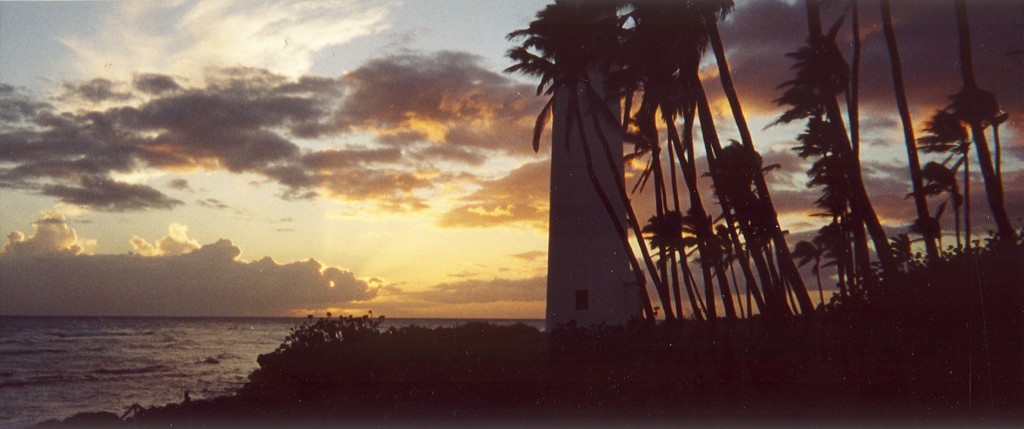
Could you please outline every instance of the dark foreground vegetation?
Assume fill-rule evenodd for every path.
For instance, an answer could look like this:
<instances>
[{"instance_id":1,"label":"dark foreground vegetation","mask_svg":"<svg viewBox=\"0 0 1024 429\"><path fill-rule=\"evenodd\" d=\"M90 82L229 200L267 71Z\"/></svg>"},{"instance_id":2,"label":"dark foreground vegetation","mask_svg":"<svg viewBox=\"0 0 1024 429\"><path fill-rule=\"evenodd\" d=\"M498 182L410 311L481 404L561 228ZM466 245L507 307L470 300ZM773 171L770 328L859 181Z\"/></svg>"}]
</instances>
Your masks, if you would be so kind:
<instances>
[{"instance_id":1,"label":"dark foreground vegetation","mask_svg":"<svg viewBox=\"0 0 1024 429\"><path fill-rule=\"evenodd\" d=\"M454 328L407 328L380 330L378 319L345 317L314 320L295 328L278 350L258 357L259 367L235 396L136 410L123 420L110 413L85 414L41 426L126 425L152 427L325 424L416 425L492 422L598 424L637 422L652 424L771 424L790 421L832 424L852 423L1020 425L1024 415L1024 247L1019 239L950 253L931 263L908 262L905 273L889 281L878 295L836 297L814 315L786 320L690 321L653 325L641 322L625 327L565 327L546 334L525 325L501 326L473 323Z\"/></svg>"}]
</instances>

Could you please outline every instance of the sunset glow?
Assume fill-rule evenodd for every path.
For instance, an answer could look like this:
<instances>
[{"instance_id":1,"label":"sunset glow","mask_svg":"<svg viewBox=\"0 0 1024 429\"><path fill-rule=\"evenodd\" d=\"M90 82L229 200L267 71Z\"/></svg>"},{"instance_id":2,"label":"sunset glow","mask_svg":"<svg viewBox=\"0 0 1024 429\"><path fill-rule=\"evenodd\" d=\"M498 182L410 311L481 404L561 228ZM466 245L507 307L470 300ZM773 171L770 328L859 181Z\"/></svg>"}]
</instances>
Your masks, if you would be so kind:
<instances>
[{"instance_id":1,"label":"sunset glow","mask_svg":"<svg viewBox=\"0 0 1024 429\"><path fill-rule=\"evenodd\" d=\"M0 258L0 315L170 315L197 316L343 314L382 314L393 317L542 318L544 313L551 133L536 154L530 146L533 124L546 99L535 96L537 82L505 73L508 32L526 27L547 1L493 1L484 11L471 1L393 1L239 2L207 0L167 2L0 3L0 231L6 238ZM790 78L790 53L803 44L803 7L783 1L740 2L721 28L737 88L765 165L781 165L766 176L790 243L809 238L824 222L812 204L819 192L807 189L807 162L792 151L803 124L767 127L780 115L778 86ZM861 123L864 181L883 225L894 233L906 233L914 217L906 159L877 8L864 7ZM1008 53L1024 49L1024 10L1011 1L971 1L977 74L980 85L996 93L1010 119L1000 127L1006 210L1019 229L1024 212L1024 60ZM953 9L942 2L893 2L915 130L959 88ZM702 73L722 142L739 138L713 62L708 61ZM982 190L972 195L976 238L993 228ZM653 213L647 188L637 197L637 218L648 219ZM645 166L637 159L626 172L630 188ZM710 212L719 213L712 191L702 193ZM951 235L952 221L946 214L943 230ZM845 31L839 46L850 47Z\"/></svg>"}]
</instances>

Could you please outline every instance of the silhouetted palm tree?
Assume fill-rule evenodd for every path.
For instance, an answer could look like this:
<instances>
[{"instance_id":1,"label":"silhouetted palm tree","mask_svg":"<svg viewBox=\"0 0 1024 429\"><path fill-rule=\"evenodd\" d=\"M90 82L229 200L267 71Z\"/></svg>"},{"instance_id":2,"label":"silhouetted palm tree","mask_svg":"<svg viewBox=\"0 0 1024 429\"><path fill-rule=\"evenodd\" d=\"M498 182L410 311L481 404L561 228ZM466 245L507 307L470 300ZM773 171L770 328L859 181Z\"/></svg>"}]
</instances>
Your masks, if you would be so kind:
<instances>
[{"instance_id":1,"label":"silhouetted palm tree","mask_svg":"<svg viewBox=\"0 0 1024 429\"><path fill-rule=\"evenodd\" d=\"M940 110L935 113L930 121L926 122L925 129L926 134L918 140L921 145L920 150L929 153L943 153L948 154L941 164L953 173L963 166L963 209L965 245L969 248L971 231L970 218L970 162L969 158L971 143L967 130L956 115L948 110ZM941 180L946 180L941 177L944 173L938 171L936 167L931 167L933 174ZM956 223L958 248L960 245L959 220ZM955 189L956 185L955 180L952 186L944 185L948 188ZM959 205L954 198L955 208Z\"/></svg>"},{"instance_id":2,"label":"silhouetted palm tree","mask_svg":"<svg viewBox=\"0 0 1024 429\"><path fill-rule=\"evenodd\" d=\"M724 47L717 25L718 19L724 19L727 13L731 11L734 3L730 0L710 0L697 2L719 70L719 77L740 135L740 140L747 150L755 152L753 141L732 77ZM771 238L780 254L779 261L780 267L787 280L796 291L803 312L808 312L813 309L809 299L803 299L807 294L803 281L794 263L782 229L779 224L769 189L763 176L756 176L753 183L768 210L766 218L769 222Z\"/></svg>"},{"instance_id":3,"label":"silhouetted palm tree","mask_svg":"<svg viewBox=\"0 0 1024 429\"><path fill-rule=\"evenodd\" d=\"M1013 236L1014 232L1005 208L1003 188L1000 179L996 174L984 130L985 123L993 123L1000 113L994 94L979 88L973 71L973 58L966 0L956 0L955 5L959 42L960 62L963 87L961 91L953 96L950 108L955 115L969 125L985 187L986 194L998 235L1004 238Z\"/></svg>"},{"instance_id":4,"label":"silhouetted palm tree","mask_svg":"<svg viewBox=\"0 0 1024 429\"><path fill-rule=\"evenodd\" d=\"M933 259L938 257L938 248L936 243L939 232L938 224L930 215L926 199L923 190L923 180L914 135L913 126L904 86L901 60L893 26L889 0L880 0L883 28L890 58L892 76L896 101L903 129L908 158L914 200L917 213L917 220L915 224L918 230L923 236L928 257Z\"/></svg>"},{"instance_id":5,"label":"silhouetted palm tree","mask_svg":"<svg viewBox=\"0 0 1024 429\"><path fill-rule=\"evenodd\" d=\"M818 0L806 0L810 44L788 55L796 60L794 67L797 77L781 85L786 89L776 103L790 106L775 123L788 123L795 120L816 117L823 119L832 130L831 134L837 139L834 150L840 161L850 187L850 210L853 221L863 223L870 235L884 272L893 274L897 271L888 238L878 219L864 185L858 159L853 152L836 96L848 89L849 69L835 41L836 34L842 21L842 17L825 35L821 30Z\"/></svg>"},{"instance_id":6,"label":"silhouetted palm tree","mask_svg":"<svg viewBox=\"0 0 1024 429\"><path fill-rule=\"evenodd\" d=\"M821 262L821 258L823 254L823 250L818 248L814 243L807 241L799 241L794 247L792 254L797 260L800 267L812 262L811 271L816 277L819 290L821 305L824 305L824 298L820 272Z\"/></svg>"},{"instance_id":7,"label":"silhouetted palm tree","mask_svg":"<svg viewBox=\"0 0 1024 429\"><path fill-rule=\"evenodd\" d=\"M669 165L674 174L676 157L681 158L680 165L689 196L690 208L699 220L707 217L696 181L696 166L693 160L692 147L686 147L679 139L676 123L679 114L692 98L691 82L679 76L688 76L690 70L697 70L706 39L700 17L691 3L637 2L631 4L623 20L629 20L633 24L625 39L625 46L621 69L613 80L623 86L626 92L642 92L639 108L631 122L636 128L637 140L644 143L643 152L651 156L650 169L641 175L641 184L654 175L656 212L662 213L668 205L664 175L661 164L658 122L662 123L665 128L669 145L674 146L674 157L670 157ZM714 237L710 222L695 223L698 249L703 260L721 260L720 249L713 245ZM723 301L726 318L736 317L728 282L721 265L712 265ZM710 317L715 317L715 302L709 297L706 303Z\"/></svg>"},{"instance_id":8,"label":"silhouetted palm tree","mask_svg":"<svg viewBox=\"0 0 1024 429\"><path fill-rule=\"evenodd\" d=\"M684 236L686 229L683 219L683 215L677 211L673 210L650 218L643 231L651 247L659 250L658 256L661 262L665 262L675 272L676 255L682 255L678 260L686 261L686 248L696 245L696 239L691 236ZM691 284L687 283L685 288L692 311L695 317L700 317L701 311ZM674 279L674 287L678 287L678 279ZM680 300L676 299L676 308L680 307ZM675 289L676 296L679 297L679 291Z\"/></svg>"},{"instance_id":9,"label":"silhouetted palm tree","mask_svg":"<svg viewBox=\"0 0 1024 429\"><path fill-rule=\"evenodd\" d=\"M952 202L953 207L956 247L961 249L962 245L960 237L961 233L960 228L960 209L963 202L963 195L960 194L955 171L942 164L934 162L929 162L924 167L922 173L925 180L924 193L927 195L933 195L944 194L948 195L947 200L940 204L934 219L938 220L943 212L946 202Z\"/></svg>"}]
</instances>

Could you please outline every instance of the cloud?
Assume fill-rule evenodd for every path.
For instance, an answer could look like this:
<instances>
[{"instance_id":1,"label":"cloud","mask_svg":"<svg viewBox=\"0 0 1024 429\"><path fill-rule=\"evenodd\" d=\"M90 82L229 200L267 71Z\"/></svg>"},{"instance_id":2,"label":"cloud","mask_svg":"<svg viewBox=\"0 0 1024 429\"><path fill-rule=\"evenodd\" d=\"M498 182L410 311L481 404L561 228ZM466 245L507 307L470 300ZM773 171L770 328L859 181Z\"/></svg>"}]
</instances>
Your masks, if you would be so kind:
<instances>
[{"instance_id":1,"label":"cloud","mask_svg":"<svg viewBox=\"0 0 1024 429\"><path fill-rule=\"evenodd\" d=\"M133 84L134 88L145 94L158 95L168 92L176 91L182 89L173 77L165 75L152 73L141 73L133 76Z\"/></svg>"},{"instance_id":2,"label":"cloud","mask_svg":"<svg viewBox=\"0 0 1024 429\"><path fill-rule=\"evenodd\" d=\"M547 258L547 251L529 251L527 252L517 253L508 255L508 256L522 260L531 262L536 261L542 258Z\"/></svg>"},{"instance_id":3,"label":"cloud","mask_svg":"<svg viewBox=\"0 0 1024 429\"><path fill-rule=\"evenodd\" d=\"M41 194L57 197L63 202L88 207L96 210L117 212L126 211L134 211L153 208L158 209L168 209L184 203L182 201L168 197L161 192L149 186L117 182L105 177L85 176L80 179L80 186L55 185L49 184L42 187Z\"/></svg>"},{"instance_id":4,"label":"cloud","mask_svg":"<svg viewBox=\"0 0 1024 429\"><path fill-rule=\"evenodd\" d=\"M74 230L68 225L65 215L61 212L43 212L40 219L33 223L33 234L26 238L23 232L17 231L8 234L6 242L0 251L0 257L29 257L63 255L71 256L93 251L96 244L95 240L84 240L79 238Z\"/></svg>"},{"instance_id":5,"label":"cloud","mask_svg":"<svg viewBox=\"0 0 1024 429\"><path fill-rule=\"evenodd\" d=\"M131 94L127 92L123 92L118 90L113 82L107 79L99 78L96 78L82 83L66 82L63 85L64 92L61 97L64 99L76 99L94 103L98 103L109 100L118 101L122 101L131 98Z\"/></svg>"},{"instance_id":6,"label":"cloud","mask_svg":"<svg viewBox=\"0 0 1024 429\"><path fill-rule=\"evenodd\" d=\"M381 141L394 144L421 142L463 148L460 152L449 148L448 153L456 158L473 157L465 148L478 148L507 153L528 154L532 123L544 100L534 96L530 86L517 83L507 77L483 68L479 57L467 53L442 51L431 55L407 53L373 60L343 76L343 81L351 89L339 114L336 126L353 131L369 131L375 133Z\"/></svg>"},{"instance_id":7,"label":"cloud","mask_svg":"<svg viewBox=\"0 0 1024 429\"><path fill-rule=\"evenodd\" d=\"M170 181L168 185L171 189L180 190L191 190L189 183L186 179L177 178Z\"/></svg>"},{"instance_id":8,"label":"cloud","mask_svg":"<svg viewBox=\"0 0 1024 429\"><path fill-rule=\"evenodd\" d=\"M313 259L282 264L268 258L252 261L241 260L241 249L226 239L202 246L187 237L184 225L172 224L168 235L154 245L135 238L131 242L138 254L118 255L85 255L76 243L76 235L59 214L48 214L34 225L35 233L28 240L18 233L12 234L0 255L0 272L4 272L4 281L0 291L0 314L77 315L259 316L284 315L301 308L339 306L372 299L380 288L380 281L363 280L350 271L325 265Z\"/></svg>"},{"instance_id":9,"label":"cloud","mask_svg":"<svg viewBox=\"0 0 1024 429\"><path fill-rule=\"evenodd\" d=\"M61 41L77 55L75 66L82 76L104 76L113 79L126 79L135 73L155 70L201 80L205 69L239 66L274 68L287 76L298 76L308 72L313 64L315 54L328 47L346 44L356 39L386 29L387 4L351 0L300 2L204 0L194 1L127 3L119 5L97 34L86 37L68 37Z\"/></svg>"},{"instance_id":10,"label":"cloud","mask_svg":"<svg viewBox=\"0 0 1024 429\"><path fill-rule=\"evenodd\" d=\"M201 247L197 241L187 236L187 226L176 223L172 223L169 227L168 235L158 240L153 244L135 235L130 241L133 253L143 256L171 256L180 255L194 251Z\"/></svg>"},{"instance_id":11,"label":"cloud","mask_svg":"<svg viewBox=\"0 0 1024 429\"><path fill-rule=\"evenodd\" d=\"M201 170L254 174L281 185L280 197L289 200L325 197L352 203L361 209L403 212L424 210L452 182L468 183L474 178L470 172L496 156L528 154L527 137L540 101L511 79L483 68L478 57L463 53L443 52L432 54L408 53L376 59L338 79L308 75L293 77L255 67L210 68L196 87L171 74L135 73L130 83L101 79L65 84L66 98L102 100L104 105L57 106L39 102L11 87L0 88L0 104L12 107L0 123L0 187L28 189L101 210L122 211L173 207L181 203L144 184L128 185L110 178L150 168L173 172ZM298 141L336 139L328 149L303 147ZM174 181L166 185L177 190L189 190L188 182ZM130 91L125 97L110 95Z\"/></svg>"},{"instance_id":12,"label":"cloud","mask_svg":"<svg viewBox=\"0 0 1024 429\"><path fill-rule=\"evenodd\" d=\"M549 209L549 181L550 161L540 161L522 165L501 178L480 182L480 189L461 199L462 203L444 214L438 223L445 227L487 227L517 225L525 225L543 230L547 228Z\"/></svg>"}]
</instances>

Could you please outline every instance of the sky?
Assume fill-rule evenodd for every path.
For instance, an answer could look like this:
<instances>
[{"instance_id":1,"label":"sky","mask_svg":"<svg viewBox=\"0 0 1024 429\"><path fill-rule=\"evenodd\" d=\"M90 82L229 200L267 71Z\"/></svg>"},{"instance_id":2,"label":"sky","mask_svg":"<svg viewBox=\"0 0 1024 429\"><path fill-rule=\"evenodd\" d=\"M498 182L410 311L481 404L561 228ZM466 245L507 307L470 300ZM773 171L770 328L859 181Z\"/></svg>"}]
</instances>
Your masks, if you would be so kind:
<instances>
[{"instance_id":1,"label":"sky","mask_svg":"<svg viewBox=\"0 0 1024 429\"><path fill-rule=\"evenodd\" d=\"M545 100L535 96L535 82L502 72L508 66L506 33L526 27L545 1L317 1L313 2L179 0L156 2L0 3L0 282L0 314L77 315L257 316L375 313L395 317L541 318L544 314L550 145L535 154L529 144L533 123ZM791 76L785 54L799 48L807 32L801 3L765 0L739 3L721 29L740 97L765 162L782 165L768 177L780 217L792 243L811 237L821 223L812 205L818 191L807 189L806 164L791 149L800 126L764 128L779 116L777 87ZM903 233L913 215L906 160L876 3L861 4L864 42L862 88L863 167L869 192L889 233ZM1024 144L1022 138L1024 55L1006 55L1024 47L1024 3L1011 0L969 2L979 85L996 93L1010 120L1001 127L1004 184L1011 221L1020 228L1024 214ZM951 1L895 1L893 10L916 131L960 89L955 26ZM703 72L722 139L738 138L711 59ZM991 228L979 175L972 198L976 231ZM634 195L642 219L651 214L647 194ZM850 47L846 30L838 36L842 47ZM826 10L825 23L831 23L838 11Z\"/></svg>"}]
</instances>

